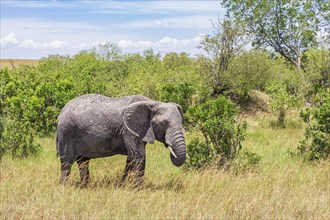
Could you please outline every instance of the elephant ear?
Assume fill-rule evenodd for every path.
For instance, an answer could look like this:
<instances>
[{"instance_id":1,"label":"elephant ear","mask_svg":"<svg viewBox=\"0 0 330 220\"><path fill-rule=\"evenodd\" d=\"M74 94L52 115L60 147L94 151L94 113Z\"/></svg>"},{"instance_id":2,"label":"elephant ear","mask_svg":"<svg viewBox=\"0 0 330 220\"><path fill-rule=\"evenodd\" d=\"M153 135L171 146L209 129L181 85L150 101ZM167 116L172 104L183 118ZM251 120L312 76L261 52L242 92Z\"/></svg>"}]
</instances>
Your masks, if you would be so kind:
<instances>
[{"instance_id":1,"label":"elephant ear","mask_svg":"<svg viewBox=\"0 0 330 220\"><path fill-rule=\"evenodd\" d=\"M150 144L154 143L155 139L155 135L151 124L152 114L152 108L155 104L155 102L145 101L141 101L139 102L133 103L124 109L123 113L123 117L124 123L127 129L135 135L137 136L145 142L149 143Z\"/></svg>"},{"instance_id":2,"label":"elephant ear","mask_svg":"<svg viewBox=\"0 0 330 220\"><path fill-rule=\"evenodd\" d=\"M168 103L174 105L178 108L178 109L181 115L181 116L183 120L183 112L182 107L178 104L171 102Z\"/></svg>"}]
</instances>

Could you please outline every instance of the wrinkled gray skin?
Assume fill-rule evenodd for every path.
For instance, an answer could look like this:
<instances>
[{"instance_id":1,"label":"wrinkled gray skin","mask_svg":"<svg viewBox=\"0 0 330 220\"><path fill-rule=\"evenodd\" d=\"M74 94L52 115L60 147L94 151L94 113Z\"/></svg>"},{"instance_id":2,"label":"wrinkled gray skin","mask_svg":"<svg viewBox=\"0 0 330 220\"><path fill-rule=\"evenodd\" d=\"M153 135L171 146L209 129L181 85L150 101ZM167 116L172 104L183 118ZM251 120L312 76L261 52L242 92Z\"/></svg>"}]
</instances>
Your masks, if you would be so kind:
<instances>
[{"instance_id":1,"label":"wrinkled gray skin","mask_svg":"<svg viewBox=\"0 0 330 220\"><path fill-rule=\"evenodd\" d=\"M135 173L140 181L144 174L146 158L145 147L146 143L152 143L156 140L164 143L165 147L171 146L176 154L177 158L170 154L172 163L177 166L181 166L186 159L186 147L183 132L182 123L183 119L181 106L173 103L166 103L154 101L145 97L137 95L118 98L110 98L105 96L94 94L86 94L78 97L68 102L62 110L58 118L57 127L57 152L60 156L61 166L61 182L65 183L69 175L72 164L76 161L80 170L81 184L85 187L89 180L89 159L111 156L117 154L127 155L127 160L123 180L126 178L129 173Z\"/></svg>"}]
</instances>

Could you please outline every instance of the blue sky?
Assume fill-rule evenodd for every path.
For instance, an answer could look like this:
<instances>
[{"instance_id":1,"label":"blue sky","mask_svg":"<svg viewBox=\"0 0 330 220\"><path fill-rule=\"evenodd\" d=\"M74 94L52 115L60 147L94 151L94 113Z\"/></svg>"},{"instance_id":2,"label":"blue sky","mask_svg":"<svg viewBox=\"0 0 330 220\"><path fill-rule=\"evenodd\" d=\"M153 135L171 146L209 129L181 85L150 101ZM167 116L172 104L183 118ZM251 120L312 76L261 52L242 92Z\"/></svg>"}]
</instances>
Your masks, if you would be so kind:
<instances>
[{"instance_id":1,"label":"blue sky","mask_svg":"<svg viewBox=\"0 0 330 220\"><path fill-rule=\"evenodd\" d=\"M223 18L225 11L218 1L118 1L40 1L21 1L1 0L1 59L14 58L37 59L52 54L72 55L82 50L91 48L101 43L109 42L118 44L125 52L140 52L151 47L155 51L164 53L172 51L179 52L184 51L192 55L200 53L197 47L203 34L213 33L211 20L217 20L218 15Z\"/></svg>"}]
</instances>

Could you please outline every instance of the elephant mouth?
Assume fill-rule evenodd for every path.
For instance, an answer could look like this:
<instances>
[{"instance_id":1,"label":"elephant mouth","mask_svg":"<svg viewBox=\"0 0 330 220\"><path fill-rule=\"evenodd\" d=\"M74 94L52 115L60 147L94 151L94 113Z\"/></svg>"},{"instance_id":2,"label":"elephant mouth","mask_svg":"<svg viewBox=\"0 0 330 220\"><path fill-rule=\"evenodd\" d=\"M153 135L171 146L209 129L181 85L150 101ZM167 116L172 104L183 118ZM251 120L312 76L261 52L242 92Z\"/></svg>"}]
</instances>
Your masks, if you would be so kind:
<instances>
[{"instance_id":1,"label":"elephant mouth","mask_svg":"<svg viewBox=\"0 0 330 220\"><path fill-rule=\"evenodd\" d=\"M182 166L185 161L187 156L186 154L183 156L177 156L174 150L171 145L165 144L164 144L166 148L168 148L170 152L170 158L172 162L175 166Z\"/></svg>"},{"instance_id":2,"label":"elephant mouth","mask_svg":"<svg viewBox=\"0 0 330 220\"><path fill-rule=\"evenodd\" d=\"M164 146L170 150L171 157L172 156L175 158L177 158L177 156L174 151L172 147L173 146L171 146L166 143L163 145L166 145Z\"/></svg>"}]
</instances>

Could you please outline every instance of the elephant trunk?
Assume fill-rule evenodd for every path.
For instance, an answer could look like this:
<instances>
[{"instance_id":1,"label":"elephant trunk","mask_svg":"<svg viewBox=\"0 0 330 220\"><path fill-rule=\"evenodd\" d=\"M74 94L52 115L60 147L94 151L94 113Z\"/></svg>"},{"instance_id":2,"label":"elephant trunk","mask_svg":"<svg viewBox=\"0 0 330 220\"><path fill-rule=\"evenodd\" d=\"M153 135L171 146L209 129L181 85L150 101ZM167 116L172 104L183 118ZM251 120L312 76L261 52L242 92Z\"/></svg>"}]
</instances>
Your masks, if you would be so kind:
<instances>
[{"instance_id":1,"label":"elephant trunk","mask_svg":"<svg viewBox=\"0 0 330 220\"><path fill-rule=\"evenodd\" d=\"M173 152L171 152L170 156L172 163L176 166L182 166L184 163L186 159L186 146L184 138L182 129L175 129L168 133L167 135L168 137L166 143L172 148Z\"/></svg>"}]
</instances>

